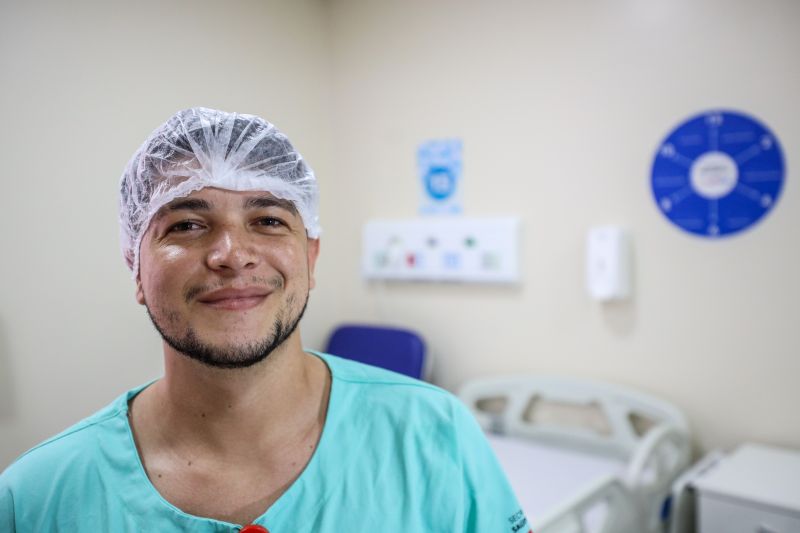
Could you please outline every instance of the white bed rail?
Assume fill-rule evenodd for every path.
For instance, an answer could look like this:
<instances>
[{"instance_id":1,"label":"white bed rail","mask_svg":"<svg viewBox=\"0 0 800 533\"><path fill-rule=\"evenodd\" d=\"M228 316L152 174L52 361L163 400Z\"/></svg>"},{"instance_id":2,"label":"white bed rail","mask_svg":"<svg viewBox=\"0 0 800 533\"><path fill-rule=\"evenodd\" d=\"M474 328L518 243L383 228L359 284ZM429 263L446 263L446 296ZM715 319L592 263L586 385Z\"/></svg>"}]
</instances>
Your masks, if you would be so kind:
<instances>
[{"instance_id":1,"label":"white bed rail","mask_svg":"<svg viewBox=\"0 0 800 533\"><path fill-rule=\"evenodd\" d=\"M663 533L664 529L663 507L676 477L688 466L690 457L688 425L682 412L670 403L640 392L611 384L557 377L533 376L517 376L474 380L465 384L459 391L459 396L473 412L484 430L562 447L569 447L588 454L605 456L624 461L627 466L624 477L605 481L586 491L580 497L569 502L545 525L556 529L534 529L537 533L588 532L584 529L575 529L580 512L598 501L606 501L611 519L637 523L632 529L612 522L613 529L602 529L603 532ZM552 417L537 417L530 412L538 405L550 402L558 406L570 405L582 408L592 415L588 424L560 423ZM632 516L628 507L637 510Z\"/></svg>"},{"instance_id":2,"label":"white bed rail","mask_svg":"<svg viewBox=\"0 0 800 533\"><path fill-rule=\"evenodd\" d=\"M690 465L690 453L688 436L670 423L662 423L646 432L629 463L625 476L625 482L637 502L639 508L644 510L644 531L656 533L664 531L664 524L667 517L663 516L664 505L671 492L674 480Z\"/></svg>"},{"instance_id":3,"label":"white bed rail","mask_svg":"<svg viewBox=\"0 0 800 533\"><path fill-rule=\"evenodd\" d=\"M613 384L559 377L535 376L479 378L464 384L457 394L472 411L483 428L492 432L528 438L561 446L565 445L592 453L629 461L647 431L636 426L636 420L644 420L651 426L666 422L688 435L688 426L682 413L670 403L640 392ZM551 420L535 420L530 416L532 408L537 402L573 406L596 412L595 428L584 424L568 424ZM503 405L500 410L485 410L481 403L487 400L496 400Z\"/></svg>"}]
</instances>

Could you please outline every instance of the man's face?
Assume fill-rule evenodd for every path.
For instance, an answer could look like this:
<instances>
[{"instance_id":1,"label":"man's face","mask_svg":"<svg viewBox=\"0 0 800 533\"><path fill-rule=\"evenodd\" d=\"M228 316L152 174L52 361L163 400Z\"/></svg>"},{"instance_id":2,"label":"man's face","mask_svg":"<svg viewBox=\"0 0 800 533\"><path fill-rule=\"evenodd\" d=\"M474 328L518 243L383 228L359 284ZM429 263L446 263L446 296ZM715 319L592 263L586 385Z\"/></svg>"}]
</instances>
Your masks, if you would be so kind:
<instances>
[{"instance_id":1,"label":"man's face","mask_svg":"<svg viewBox=\"0 0 800 533\"><path fill-rule=\"evenodd\" d=\"M290 202L278 199L266 192L236 192L213 188L206 188L165 205L154 217L142 240L140 251L140 268L137 280L137 301L146 306L154 324L166 342L179 352L213 366L228 368L245 367L259 362L292 334L304 311L309 291L314 285L313 273L320 241L307 238L303 221Z\"/></svg>"}]
</instances>

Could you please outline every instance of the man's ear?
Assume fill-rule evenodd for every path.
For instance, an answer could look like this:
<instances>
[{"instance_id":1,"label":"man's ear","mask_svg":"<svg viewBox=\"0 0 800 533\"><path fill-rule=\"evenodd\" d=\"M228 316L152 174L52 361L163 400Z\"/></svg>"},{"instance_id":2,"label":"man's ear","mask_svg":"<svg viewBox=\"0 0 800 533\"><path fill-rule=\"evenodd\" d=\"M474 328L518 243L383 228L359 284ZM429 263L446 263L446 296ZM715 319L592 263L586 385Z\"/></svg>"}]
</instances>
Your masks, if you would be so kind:
<instances>
[{"instance_id":1,"label":"man's ear","mask_svg":"<svg viewBox=\"0 0 800 533\"><path fill-rule=\"evenodd\" d=\"M135 297L137 302L141 305L145 305L145 301L143 289L142 287L141 276L140 274L137 274L136 281L136 286Z\"/></svg>"},{"instance_id":2,"label":"man's ear","mask_svg":"<svg viewBox=\"0 0 800 533\"><path fill-rule=\"evenodd\" d=\"M317 259L319 255L320 247L320 238L308 239L307 254L309 277L309 289L313 289L315 286L315 267Z\"/></svg>"}]
</instances>

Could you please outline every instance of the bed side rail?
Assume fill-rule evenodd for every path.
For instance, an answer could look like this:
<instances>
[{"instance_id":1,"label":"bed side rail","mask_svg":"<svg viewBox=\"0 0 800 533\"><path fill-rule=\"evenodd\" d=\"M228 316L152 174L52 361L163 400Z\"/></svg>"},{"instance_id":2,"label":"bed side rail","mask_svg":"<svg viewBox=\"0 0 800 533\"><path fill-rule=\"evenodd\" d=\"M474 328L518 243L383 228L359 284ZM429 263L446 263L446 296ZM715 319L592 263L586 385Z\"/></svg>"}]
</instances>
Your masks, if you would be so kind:
<instances>
[{"instance_id":1,"label":"bed side rail","mask_svg":"<svg viewBox=\"0 0 800 533\"><path fill-rule=\"evenodd\" d=\"M625 483L633 495L640 509L644 510L645 532L658 532L664 530L664 524L667 519L664 510L675 480L690 464L690 445L688 437L685 432L668 423L663 423L647 431L628 464L625 476Z\"/></svg>"}]
</instances>

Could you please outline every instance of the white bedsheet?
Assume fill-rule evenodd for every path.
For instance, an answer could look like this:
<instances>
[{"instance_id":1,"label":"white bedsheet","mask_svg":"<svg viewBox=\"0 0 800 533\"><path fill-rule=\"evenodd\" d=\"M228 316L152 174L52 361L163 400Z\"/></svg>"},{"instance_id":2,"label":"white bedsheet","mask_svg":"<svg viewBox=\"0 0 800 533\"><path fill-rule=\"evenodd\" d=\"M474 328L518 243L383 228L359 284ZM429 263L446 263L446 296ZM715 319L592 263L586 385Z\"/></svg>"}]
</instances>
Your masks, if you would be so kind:
<instances>
[{"instance_id":1,"label":"white bedsheet","mask_svg":"<svg viewBox=\"0 0 800 533\"><path fill-rule=\"evenodd\" d=\"M624 471L625 465L622 461L590 455L566 449L561 449L519 438L489 434L487 438L507 475L510 482L528 519L532 521L543 516L574 495L584 486L610 474L621 475Z\"/></svg>"}]
</instances>

